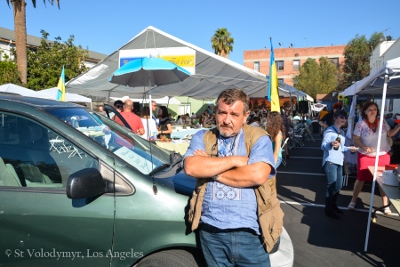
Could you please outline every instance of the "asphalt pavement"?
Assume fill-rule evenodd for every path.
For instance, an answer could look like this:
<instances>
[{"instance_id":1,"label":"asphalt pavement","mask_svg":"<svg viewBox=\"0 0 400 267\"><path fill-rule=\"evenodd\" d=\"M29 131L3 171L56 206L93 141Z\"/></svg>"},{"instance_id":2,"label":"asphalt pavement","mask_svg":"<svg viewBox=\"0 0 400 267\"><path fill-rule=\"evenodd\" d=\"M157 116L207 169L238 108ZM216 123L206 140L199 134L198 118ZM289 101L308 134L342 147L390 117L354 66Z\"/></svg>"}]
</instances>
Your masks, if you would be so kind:
<instances>
[{"instance_id":1,"label":"asphalt pavement","mask_svg":"<svg viewBox=\"0 0 400 267\"><path fill-rule=\"evenodd\" d=\"M322 151L320 147L323 138L318 134L313 134L315 141L304 141L304 146L294 148L289 151L290 157L287 161L287 165L278 167L277 186L278 198L280 199L282 208L285 213L284 225L292 240L295 254L294 265L296 267L363 266L400 266L400 218L396 210L391 205L392 215L387 216L382 213L378 213L377 223L371 223L367 251L364 251L367 230L368 214L372 184L365 183L357 201L356 210L352 212L346 209L351 199L355 176L351 175L348 181L348 185L343 187L338 198L338 205L344 212L339 220L327 217L324 213L324 195L326 183L326 179L322 171ZM380 207L382 203L377 186L374 195L373 207Z\"/></svg>"}]
</instances>

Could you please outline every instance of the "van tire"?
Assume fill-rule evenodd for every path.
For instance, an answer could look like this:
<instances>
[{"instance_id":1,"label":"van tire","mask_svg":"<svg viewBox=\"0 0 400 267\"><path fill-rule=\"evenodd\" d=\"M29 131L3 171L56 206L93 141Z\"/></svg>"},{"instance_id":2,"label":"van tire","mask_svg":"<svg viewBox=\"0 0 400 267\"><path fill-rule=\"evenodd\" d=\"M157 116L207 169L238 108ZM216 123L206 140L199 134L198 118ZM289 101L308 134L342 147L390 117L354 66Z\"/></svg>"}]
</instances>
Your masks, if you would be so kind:
<instances>
[{"instance_id":1,"label":"van tire","mask_svg":"<svg viewBox=\"0 0 400 267\"><path fill-rule=\"evenodd\" d=\"M165 251L158 252L147 257L141 260L135 267L164 267L168 266L181 267L197 267L199 266L196 261L192 253L185 250L167 250Z\"/></svg>"}]
</instances>

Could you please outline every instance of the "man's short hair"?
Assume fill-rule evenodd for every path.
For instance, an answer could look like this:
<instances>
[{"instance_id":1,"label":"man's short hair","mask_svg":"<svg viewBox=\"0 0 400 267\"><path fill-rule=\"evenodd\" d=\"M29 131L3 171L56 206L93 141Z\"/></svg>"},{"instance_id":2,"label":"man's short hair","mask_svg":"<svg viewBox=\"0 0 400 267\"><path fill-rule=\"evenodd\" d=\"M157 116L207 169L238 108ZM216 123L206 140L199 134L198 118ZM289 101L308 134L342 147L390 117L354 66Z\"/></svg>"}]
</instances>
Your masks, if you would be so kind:
<instances>
[{"instance_id":1,"label":"man's short hair","mask_svg":"<svg viewBox=\"0 0 400 267\"><path fill-rule=\"evenodd\" d=\"M245 113L249 110L250 104L250 99L247 94L242 91L241 89L235 89L228 89L220 93L220 94L217 99L217 106L220 99L222 99L225 104L230 105L237 101L242 101L244 105L244 113Z\"/></svg>"}]
</instances>

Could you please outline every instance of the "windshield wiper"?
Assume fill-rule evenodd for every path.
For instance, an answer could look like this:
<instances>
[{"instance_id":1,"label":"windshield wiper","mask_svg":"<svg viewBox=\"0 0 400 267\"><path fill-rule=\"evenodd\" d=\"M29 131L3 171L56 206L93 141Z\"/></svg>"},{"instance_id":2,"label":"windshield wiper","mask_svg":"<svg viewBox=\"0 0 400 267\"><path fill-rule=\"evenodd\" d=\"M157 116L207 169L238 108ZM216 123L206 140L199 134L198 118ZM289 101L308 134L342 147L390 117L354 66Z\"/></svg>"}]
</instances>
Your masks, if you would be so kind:
<instances>
[{"instance_id":1,"label":"windshield wiper","mask_svg":"<svg viewBox=\"0 0 400 267\"><path fill-rule=\"evenodd\" d=\"M160 172L168 168L170 168L169 170L161 175L160 175L156 178L162 178L169 177L177 173L180 169L181 168L179 163L182 161L182 157L180 154L173 151L171 152L170 153L170 163L165 163L159 166L152 170L149 174L149 176L154 176L155 174ZM174 173L171 172L174 171Z\"/></svg>"},{"instance_id":2,"label":"windshield wiper","mask_svg":"<svg viewBox=\"0 0 400 267\"><path fill-rule=\"evenodd\" d=\"M170 164L166 163L165 163L161 165L152 170L149 174L149 176L155 176L153 175L161 171L170 167Z\"/></svg>"}]
</instances>

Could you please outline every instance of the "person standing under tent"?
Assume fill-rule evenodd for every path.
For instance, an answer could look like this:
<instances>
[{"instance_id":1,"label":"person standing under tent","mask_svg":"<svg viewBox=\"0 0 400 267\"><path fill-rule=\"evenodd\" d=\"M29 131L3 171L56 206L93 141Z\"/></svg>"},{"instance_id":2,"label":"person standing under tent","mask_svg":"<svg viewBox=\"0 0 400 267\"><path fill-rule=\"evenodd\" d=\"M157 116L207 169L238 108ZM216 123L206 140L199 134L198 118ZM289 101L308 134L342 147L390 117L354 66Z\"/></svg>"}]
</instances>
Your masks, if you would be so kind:
<instances>
[{"instance_id":1,"label":"person standing under tent","mask_svg":"<svg viewBox=\"0 0 400 267\"><path fill-rule=\"evenodd\" d=\"M400 126L398 125L392 130L383 118L382 126L380 151L376 151L379 133L379 117L378 119L379 110L378 105L373 102L366 102L363 106L360 113L362 120L357 123L353 132L353 140L356 146L360 148L358 152L358 166L357 179L354 186L352 199L348 206L348 210L354 210L356 205L356 201L365 181L372 181L373 177L368 168L368 166L375 166L375 157L379 157L378 166L384 166L390 164L390 156L389 152L391 148L387 138L395 135L400 131ZM388 206L389 202L388 198L382 189L379 187L380 192L382 199L383 206ZM384 212L386 215L390 215L391 211L389 207L385 207Z\"/></svg>"},{"instance_id":2,"label":"person standing under tent","mask_svg":"<svg viewBox=\"0 0 400 267\"><path fill-rule=\"evenodd\" d=\"M121 116L124 118L131 128L132 132L133 132L139 135L143 135L145 133L142 121L141 121L140 117L133 113L133 102L129 99L125 101L122 112L120 112ZM121 120L117 117L115 117L115 122L121 125L124 125Z\"/></svg>"},{"instance_id":3,"label":"person standing under tent","mask_svg":"<svg viewBox=\"0 0 400 267\"><path fill-rule=\"evenodd\" d=\"M164 106L160 106L158 110L159 121L158 130L158 139L162 139L164 135L164 138L170 139L171 134L173 130L172 128L172 124L169 116L168 109Z\"/></svg>"},{"instance_id":4,"label":"person standing under tent","mask_svg":"<svg viewBox=\"0 0 400 267\"><path fill-rule=\"evenodd\" d=\"M144 127L144 129L145 133L141 135L141 137L148 140L152 138L156 138L158 131L156 124L156 122L150 116L150 109L148 106L144 106L141 111L141 120Z\"/></svg>"},{"instance_id":5,"label":"person standing under tent","mask_svg":"<svg viewBox=\"0 0 400 267\"><path fill-rule=\"evenodd\" d=\"M322 128L323 128L322 132L324 132L329 126L333 125L334 122L333 115L334 114L338 111L342 109L342 104L341 102L337 102L332 105L332 111L327 113L322 119L320 119L319 123Z\"/></svg>"},{"instance_id":6,"label":"person standing under tent","mask_svg":"<svg viewBox=\"0 0 400 267\"><path fill-rule=\"evenodd\" d=\"M341 128L346 124L347 114L344 110L339 110L333 116L334 120L334 124L328 127L325 131L321 147L323 151L323 160L322 164L327 180L327 185L325 191L325 214L329 217L336 219L340 219L339 214L344 213L337 206L336 202L343 184L343 172L344 152L350 150L345 145L345 133ZM354 153L357 149L353 146L350 151Z\"/></svg>"},{"instance_id":7,"label":"person standing under tent","mask_svg":"<svg viewBox=\"0 0 400 267\"><path fill-rule=\"evenodd\" d=\"M152 101L151 106L152 113L151 116L152 114L152 118L156 123L157 128L159 124L159 120L155 114L157 108L157 104L156 101Z\"/></svg>"},{"instance_id":8,"label":"person standing under tent","mask_svg":"<svg viewBox=\"0 0 400 267\"><path fill-rule=\"evenodd\" d=\"M292 122L291 123L290 112L291 106L289 101L285 101L283 104L283 108L282 119L285 130L285 136L289 137L289 133ZM285 150L286 158L289 158L289 151L288 146L285 146ZM266 126L268 126L267 124Z\"/></svg>"},{"instance_id":9,"label":"person standing under tent","mask_svg":"<svg viewBox=\"0 0 400 267\"><path fill-rule=\"evenodd\" d=\"M281 148L283 140L285 139L285 126L284 128L282 117L280 113L276 111L275 111L268 113L267 119L267 123L266 130L267 132L271 137L273 149L274 157L275 168L277 169L281 163L282 161L282 148Z\"/></svg>"}]
</instances>

